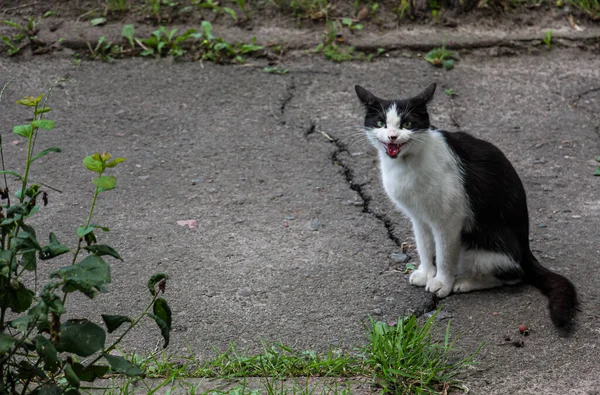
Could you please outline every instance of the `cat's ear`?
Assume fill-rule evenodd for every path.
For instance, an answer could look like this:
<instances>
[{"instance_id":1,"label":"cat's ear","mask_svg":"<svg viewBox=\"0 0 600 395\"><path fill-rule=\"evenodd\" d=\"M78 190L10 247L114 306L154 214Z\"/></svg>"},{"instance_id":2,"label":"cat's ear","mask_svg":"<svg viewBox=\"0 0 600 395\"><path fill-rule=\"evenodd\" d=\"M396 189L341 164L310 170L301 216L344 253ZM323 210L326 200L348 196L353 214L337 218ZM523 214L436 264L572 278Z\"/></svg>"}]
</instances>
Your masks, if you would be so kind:
<instances>
[{"instance_id":1,"label":"cat's ear","mask_svg":"<svg viewBox=\"0 0 600 395\"><path fill-rule=\"evenodd\" d=\"M425 105L429 103L433 98L436 88L436 84L435 82L431 84L420 93L412 99L420 105Z\"/></svg>"},{"instance_id":2,"label":"cat's ear","mask_svg":"<svg viewBox=\"0 0 600 395\"><path fill-rule=\"evenodd\" d=\"M358 97L364 105L368 106L372 106L373 105L379 101L373 94L364 88L356 84L355 89Z\"/></svg>"}]
</instances>

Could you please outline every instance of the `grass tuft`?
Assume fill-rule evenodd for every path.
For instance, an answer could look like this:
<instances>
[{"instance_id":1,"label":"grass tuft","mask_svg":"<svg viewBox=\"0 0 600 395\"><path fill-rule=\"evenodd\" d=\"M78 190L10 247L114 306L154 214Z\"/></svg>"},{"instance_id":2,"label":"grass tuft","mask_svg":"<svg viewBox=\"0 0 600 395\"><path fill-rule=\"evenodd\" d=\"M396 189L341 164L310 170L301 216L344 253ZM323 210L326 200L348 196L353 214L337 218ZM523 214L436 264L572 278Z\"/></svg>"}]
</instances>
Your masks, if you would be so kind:
<instances>
[{"instance_id":1,"label":"grass tuft","mask_svg":"<svg viewBox=\"0 0 600 395\"><path fill-rule=\"evenodd\" d=\"M178 382L180 386L185 384L185 378L211 378L245 380L252 377L260 378L261 387L267 394L310 393L322 393L307 391L314 383L294 386L298 392L290 392L289 383L282 385L288 378L321 378L325 381L329 378L349 379L358 377L371 378L370 383L381 389L381 393L404 394L433 394L458 385L455 376L462 369L473 362L473 358L479 349L464 359L457 359L454 350L455 339L450 340L450 323L446 326L444 337L436 340L433 332L436 322L437 312L425 321L414 316L399 318L395 326L369 318L367 325L367 345L353 353L333 348L324 353L313 351L299 351L280 343L264 343L262 354L248 355L236 349L233 343L224 351L217 351L216 358L201 364L191 350L188 357L173 357L164 352L143 358L135 355L129 358L141 367L147 377L163 379L165 384ZM214 392L249 394L254 393L245 385L232 392ZM350 393L342 386L329 393Z\"/></svg>"},{"instance_id":2,"label":"grass tuft","mask_svg":"<svg viewBox=\"0 0 600 395\"><path fill-rule=\"evenodd\" d=\"M444 340L434 341L432 331L438 311L421 326L415 316L399 318L396 325L391 326L383 322L377 322L371 318L370 341L364 352L368 355L367 364L372 370L374 382L382 388L382 393L404 394L413 393L435 394L450 386L457 384L455 377L459 371L467 365L471 364L475 355L479 349L469 356L455 362L450 362L450 354L453 350L455 340L450 341L450 321L447 325Z\"/></svg>"}]
</instances>

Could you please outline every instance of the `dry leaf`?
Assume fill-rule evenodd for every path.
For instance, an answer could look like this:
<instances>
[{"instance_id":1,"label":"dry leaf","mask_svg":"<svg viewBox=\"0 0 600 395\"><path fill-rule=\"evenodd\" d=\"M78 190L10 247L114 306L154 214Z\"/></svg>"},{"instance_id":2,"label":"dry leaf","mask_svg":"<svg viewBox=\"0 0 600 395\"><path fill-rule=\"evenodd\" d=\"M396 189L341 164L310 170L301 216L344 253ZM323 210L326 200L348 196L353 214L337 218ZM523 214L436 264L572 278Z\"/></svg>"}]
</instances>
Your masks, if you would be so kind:
<instances>
[{"instance_id":1,"label":"dry leaf","mask_svg":"<svg viewBox=\"0 0 600 395\"><path fill-rule=\"evenodd\" d=\"M189 229L193 229L197 228L197 221L195 220L181 220L177 221L177 224L184 227L187 225Z\"/></svg>"}]
</instances>

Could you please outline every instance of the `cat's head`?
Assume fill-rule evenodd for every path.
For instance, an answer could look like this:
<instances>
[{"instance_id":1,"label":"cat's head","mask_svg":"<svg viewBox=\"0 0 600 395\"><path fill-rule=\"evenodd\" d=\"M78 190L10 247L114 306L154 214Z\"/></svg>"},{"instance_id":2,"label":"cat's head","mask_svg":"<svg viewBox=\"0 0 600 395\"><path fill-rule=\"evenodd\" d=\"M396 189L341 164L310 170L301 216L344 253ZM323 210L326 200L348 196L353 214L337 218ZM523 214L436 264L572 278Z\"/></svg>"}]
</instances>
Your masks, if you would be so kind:
<instances>
[{"instance_id":1,"label":"cat's head","mask_svg":"<svg viewBox=\"0 0 600 395\"><path fill-rule=\"evenodd\" d=\"M437 85L433 83L417 95L408 99L396 100L390 100L379 98L359 85L355 85L356 93L366 109L365 123L365 130L369 139L375 148L393 158L416 152L419 148L419 134L428 130L430 126L429 115L427 111L427 105L433 97Z\"/></svg>"}]
</instances>

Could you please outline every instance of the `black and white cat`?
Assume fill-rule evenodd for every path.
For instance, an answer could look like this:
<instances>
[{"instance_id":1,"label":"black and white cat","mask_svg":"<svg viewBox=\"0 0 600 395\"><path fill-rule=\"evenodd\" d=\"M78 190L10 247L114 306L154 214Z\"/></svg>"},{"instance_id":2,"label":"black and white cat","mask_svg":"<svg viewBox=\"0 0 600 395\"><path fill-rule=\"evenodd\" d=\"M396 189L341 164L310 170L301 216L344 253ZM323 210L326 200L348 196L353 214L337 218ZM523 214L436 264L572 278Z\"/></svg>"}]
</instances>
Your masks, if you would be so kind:
<instances>
[{"instance_id":1,"label":"black and white cat","mask_svg":"<svg viewBox=\"0 0 600 395\"><path fill-rule=\"evenodd\" d=\"M430 123L427 105L433 97L436 87L435 82L417 96L402 100L388 100L379 98L360 86L355 87L357 95L366 108L365 129L368 138L378 151L383 185L389 197L411 219L420 261L419 267L410 276L409 283L420 286L442 298L453 292L467 292L525 281L540 289L549 299L550 314L553 322L559 328L570 329L577 307L577 297L575 287L568 279L543 267L532 254L529 244L529 223L525 192L521 180L505 155L494 145L463 132L449 132L435 129Z\"/></svg>"}]
</instances>

